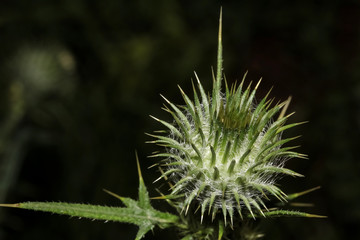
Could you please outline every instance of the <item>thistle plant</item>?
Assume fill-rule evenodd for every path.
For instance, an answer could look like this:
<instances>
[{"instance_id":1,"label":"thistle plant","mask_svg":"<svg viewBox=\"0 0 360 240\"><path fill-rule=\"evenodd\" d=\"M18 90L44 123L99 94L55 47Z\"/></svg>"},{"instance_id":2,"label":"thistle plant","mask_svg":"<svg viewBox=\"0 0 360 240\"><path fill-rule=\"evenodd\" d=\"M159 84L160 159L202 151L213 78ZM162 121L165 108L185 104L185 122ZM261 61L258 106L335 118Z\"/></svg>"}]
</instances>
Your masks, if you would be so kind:
<instances>
[{"instance_id":1,"label":"thistle plant","mask_svg":"<svg viewBox=\"0 0 360 240\"><path fill-rule=\"evenodd\" d=\"M252 225L254 219L283 216L310 217L324 217L292 210L284 209L286 203L317 188L294 194L285 194L277 184L279 176L303 177L302 175L284 167L287 160L294 158L306 158L306 155L295 152L296 147L288 144L297 137L283 138L283 131L303 123L286 123L292 114L286 114L290 99L282 102L274 103L274 99L269 98L270 91L256 104L255 95L261 80L253 88L251 82L246 84L246 73L239 85L228 86L223 74L222 41L222 18L220 12L216 76L213 71L213 88L211 94L206 93L196 73L192 100L179 86L185 105L178 106L163 97L166 103L164 108L174 120L168 122L152 117L167 129L148 134L154 139L150 142L158 145L163 149L150 156L158 160L156 164L160 172L160 177L155 181L164 180L169 186L169 191L153 198L167 202L175 209L174 213L161 212L153 208L138 165L139 183L139 201L119 196L107 190L109 194L121 200L125 207L111 207L53 202L31 202L0 205L6 207L15 207L107 221L115 221L135 224L140 227L136 239L140 239L150 230L157 226L161 228L175 227L183 239L256 239L262 237Z\"/></svg>"}]
</instances>

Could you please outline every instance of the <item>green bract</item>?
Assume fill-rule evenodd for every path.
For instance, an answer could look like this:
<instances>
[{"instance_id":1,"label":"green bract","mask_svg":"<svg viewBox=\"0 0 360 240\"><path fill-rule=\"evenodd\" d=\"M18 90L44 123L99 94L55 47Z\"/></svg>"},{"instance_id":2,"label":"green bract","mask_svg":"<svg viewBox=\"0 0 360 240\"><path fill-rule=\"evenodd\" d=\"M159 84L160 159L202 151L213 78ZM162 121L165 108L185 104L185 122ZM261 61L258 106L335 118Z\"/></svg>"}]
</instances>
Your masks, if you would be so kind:
<instances>
[{"instance_id":1,"label":"green bract","mask_svg":"<svg viewBox=\"0 0 360 240\"><path fill-rule=\"evenodd\" d=\"M170 199L180 197L177 203L186 214L193 203L196 209L201 208L201 221L207 211L214 218L219 212L223 214L226 223L228 214L232 224L235 211L242 219L244 214L250 213L254 217L259 214L263 215L267 209L265 203L271 196L286 202L286 195L275 184L278 175L303 176L284 167L284 163L289 159L295 157L304 159L305 155L294 152L294 147L283 145L296 138L282 138L283 131L301 123L285 124L291 114L285 116L285 112L290 100L272 105L273 99L268 99L268 94L256 105L255 100L255 94L260 82L252 89L250 84L244 88L245 73L243 80L239 86L234 85L229 88L225 81L225 93L221 92L222 68L221 24L220 26L217 76L213 76L213 86L212 95L208 95L203 88L196 73L197 89L193 84L193 101L180 88L185 104L184 106L176 106L164 97L167 104L165 110L170 113L174 120L170 123L154 118L167 128L167 133L163 135L152 135L155 139L154 143L164 147L163 151L152 156L163 158L161 166L167 168L159 179L169 180L172 185Z\"/></svg>"}]
</instances>

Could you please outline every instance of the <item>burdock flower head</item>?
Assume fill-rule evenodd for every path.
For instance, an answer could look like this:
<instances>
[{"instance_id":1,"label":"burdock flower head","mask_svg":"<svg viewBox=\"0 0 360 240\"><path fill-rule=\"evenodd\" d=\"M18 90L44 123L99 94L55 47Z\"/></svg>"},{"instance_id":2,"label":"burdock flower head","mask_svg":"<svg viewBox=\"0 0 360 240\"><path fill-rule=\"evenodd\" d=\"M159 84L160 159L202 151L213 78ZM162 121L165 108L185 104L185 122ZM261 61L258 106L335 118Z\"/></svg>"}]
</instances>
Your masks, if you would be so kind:
<instances>
[{"instance_id":1,"label":"burdock flower head","mask_svg":"<svg viewBox=\"0 0 360 240\"><path fill-rule=\"evenodd\" d=\"M192 100L179 88L185 102L184 106L177 106L165 98L166 104L165 110L171 114L174 119L171 123L154 118L167 128L167 134L151 135L156 138L153 142L164 147L163 151L152 156L163 158L160 165L165 169L160 177L170 182L171 188L170 197L179 197L176 202L186 215L191 205L200 210L202 222L205 213L209 213L213 220L218 213L223 215L226 223L228 215L232 224L235 214L243 218L244 214L254 217L264 214L267 209L265 202L273 197L281 201L286 201L286 196L276 184L279 175L302 176L297 173L284 167L284 163L289 159L295 157L302 158L306 156L293 151L294 147L286 145L295 138L282 138L282 132L301 123L285 124L289 117L285 112L290 100L274 104L272 99L267 98L270 92L256 105L255 94L260 81L252 88L251 83L244 87L246 74L241 83L230 87L225 83L225 93L221 92L222 78L222 61L221 28L220 23L217 74L213 76L213 87L212 94L208 95L203 88L195 72L196 82L193 87L194 94Z\"/></svg>"}]
</instances>

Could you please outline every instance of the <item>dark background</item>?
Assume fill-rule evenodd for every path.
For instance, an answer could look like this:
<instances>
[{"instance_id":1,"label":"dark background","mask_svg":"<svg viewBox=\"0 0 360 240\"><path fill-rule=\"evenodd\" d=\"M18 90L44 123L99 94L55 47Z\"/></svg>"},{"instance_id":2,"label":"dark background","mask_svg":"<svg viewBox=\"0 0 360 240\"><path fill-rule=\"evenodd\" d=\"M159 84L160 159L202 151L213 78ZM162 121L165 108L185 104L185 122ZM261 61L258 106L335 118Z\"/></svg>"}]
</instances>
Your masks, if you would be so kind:
<instances>
[{"instance_id":1,"label":"dark background","mask_svg":"<svg viewBox=\"0 0 360 240\"><path fill-rule=\"evenodd\" d=\"M289 130L286 135L303 135L295 144L301 145L300 151L309 155L309 160L291 160L287 166L303 174L306 178L283 178L280 183L288 194L321 185L321 189L300 200L314 203L315 207L303 211L329 216L327 219L301 219L297 218L269 219L261 222L261 229L266 235L265 239L360 239L359 227L360 217L360 161L359 157L360 117L360 5L358 1L335 0L331 1L294 0L290 1L190 1L156 0L151 1L93 0L39 0L27 1L1 0L0 8L0 201L8 203L27 201L62 201L114 205L118 205L119 201L103 192L103 187L124 196L137 197L137 174L134 151L138 151L145 181L152 196L156 196L152 182L160 174L153 169L146 169L156 161L145 157L158 148L144 142L151 139L143 133L162 128L148 114L170 121L171 117L161 110L162 102L160 92L175 103L182 103L177 83L190 95L194 69L207 90L211 89L211 67L216 65L217 32L219 8L223 5L224 68L229 83L241 79L244 72L248 70L248 81L264 78L258 93L258 100L274 85L271 96L284 100L290 95L294 98L289 111L297 111L289 122L310 121L305 125ZM0 209L0 239L77 239L133 239L137 229L135 225L95 222L17 209ZM157 231L148 233L146 239L175 239L172 230ZM167 209L162 202L153 201L153 205L161 209Z\"/></svg>"}]
</instances>

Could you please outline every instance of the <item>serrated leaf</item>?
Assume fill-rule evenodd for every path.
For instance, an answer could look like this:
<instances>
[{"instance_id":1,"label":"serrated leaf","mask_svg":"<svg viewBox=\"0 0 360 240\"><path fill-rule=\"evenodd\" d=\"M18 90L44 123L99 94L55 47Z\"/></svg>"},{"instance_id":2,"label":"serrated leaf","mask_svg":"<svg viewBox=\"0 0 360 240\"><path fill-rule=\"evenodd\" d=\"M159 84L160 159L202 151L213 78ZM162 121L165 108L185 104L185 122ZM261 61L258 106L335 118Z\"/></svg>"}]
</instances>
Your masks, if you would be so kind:
<instances>
[{"instance_id":1,"label":"serrated leaf","mask_svg":"<svg viewBox=\"0 0 360 240\"><path fill-rule=\"evenodd\" d=\"M288 210L272 210L274 211L264 212L265 217L300 217L317 218L327 218L327 216L318 215L306 213L304 212Z\"/></svg>"},{"instance_id":2,"label":"serrated leaf","mask_svg":"<svg viewBox=\"0 0 360 240\"><path fill-rule=\"evenodd\" d=\"M117 207L112 207L95 205L74 203L52 202L23 202L25 203L9 204L0 204L0 206L5 207L10 207L19 208L38 211L48 212L75 217L86 218L95 220L99 220L119 222L123 222L135 224L140 226L146 223L156 224L165 226L172 223L177 221L177 217L173 215L168 213L164 213L153 209L142 209L138 207L129 208Z\"/></svg>"},{"instance_id":3,"label":"serrated leaf","mask_svg":"<svg viewBox=\"0 0 360 240\"><path fill-rule=\"evenodd\" d=\"M140 239L150 230L157 226L161 228L165 228L179 224L179 217L172 214L155 210L151 205L147 190L142 177L137 154L136 155L139 178L139 199L138 201L128 198L121 197L118 195L107 190L104 190L111 195L121 200L126 207L113 207L85 204L74 203L52 202L28 202L13 204L0 204L0 207L11 207L39 211L48 212L75 217L92 219L93 220L98 220L120 222L136 224L140 227L136 237L136 240Z\"/></svg>"},{"instance_id":4,"label":"serrated leaf","mask_svg":"<svg viewBox=\"0 0 360 240\"><path fill-rule=\"evenodd\" d=\"M105 189L103 189L105 192L112 196L113 196L118 199L121 200L123 204L127 207L131 208L136 206L137 205L137 201L134 200L130 198L124 197L122 197L112 192Z\"/></svg>"},{"instance_id":5,"label":"serrated leaf","mask_svg":"<svg viewBox=\"0 0 360 240\"><path fill-rule=\"evenodd\" d=\"M139 207L142 208L152 208L150 204L150 201L147 190L142 177L140 166L137 153L136 152L136 157L137 165L139 180L139 188L138 192L139 198Z\"/></svg>"},{"instance_id":6,"label":"serrated leaf","mask_svg":"<svg viewBox=\"0 0 360 240\"><path fill-rule=\"evenodd\" d=\"M140 226L136 236L135 240L139 240L149 231L153 229L154 225L150 224L145 224Z\"/></svg>"}]
</instances>

